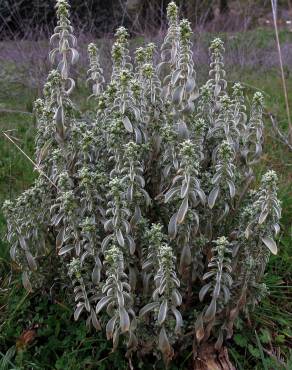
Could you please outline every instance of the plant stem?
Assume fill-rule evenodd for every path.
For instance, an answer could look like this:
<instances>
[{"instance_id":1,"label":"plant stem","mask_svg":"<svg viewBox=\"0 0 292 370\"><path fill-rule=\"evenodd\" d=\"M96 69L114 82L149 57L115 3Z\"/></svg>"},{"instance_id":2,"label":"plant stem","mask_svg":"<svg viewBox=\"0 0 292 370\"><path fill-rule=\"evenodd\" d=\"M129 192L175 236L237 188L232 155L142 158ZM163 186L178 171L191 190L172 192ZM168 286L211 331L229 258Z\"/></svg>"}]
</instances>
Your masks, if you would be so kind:
<instances>
[{"instance_id":1,"label":"plant stem","mask_svg":"<svg viewBox=\"0 0 292 370\"><path fill-rule=\"evenodd\" d=\"M281 74L283 88L287 114L289 130L288 133L288 140L292 145L292 125L291 121L289 105L287 89L284 72L282 56L279 37L277 22L277 0L271 0L272 9L274 26L276 41L279 58Z\"/></svg>"}]
</instances>

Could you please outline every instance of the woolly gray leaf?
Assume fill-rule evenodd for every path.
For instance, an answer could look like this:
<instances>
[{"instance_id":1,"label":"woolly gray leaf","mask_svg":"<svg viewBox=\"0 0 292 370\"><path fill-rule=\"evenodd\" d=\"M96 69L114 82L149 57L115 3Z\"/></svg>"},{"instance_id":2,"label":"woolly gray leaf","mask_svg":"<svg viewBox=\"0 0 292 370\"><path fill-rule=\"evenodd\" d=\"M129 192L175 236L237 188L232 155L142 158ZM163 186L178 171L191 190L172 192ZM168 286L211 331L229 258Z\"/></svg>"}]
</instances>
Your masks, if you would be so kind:
<instances>
[{"instance_id":1,"label":"woolly gray leaf","mask_svg":"<svg viewBox=\"0 0 292 370\"><path fill-rule=\"evenodd\" d=\"M120 229L119 228L116 232L116 237L118 242L121 247L124 247L125 244L123 235Z\"/></svg>"},{"instance_id":2,"label":"woolly gray leaf","mask_svg":"<svg viewBox=\"0 0 292 370\"><path fill-rule=\"evenodd\" d=\"M169 342L164 326L163 326L160 331L159 336L159 348L161 352L165 354L169 354L171 351L171 347L169 343Z\"/></svg>"},{"instance_id":3,"label":"woolly gray leaf","mask_svg":"<svg viewBox=\"0 0 292 370\"><path fill-rule=\"evenodd\" d=\"M120 324L121 332L123 333L129 331L130 325L130 319L128 313L124 307L119 306L119 314Z\"/></svg>"},{"instance_id":4,"label":"woolly gray leaf","mask_svg":"<svg viewBox=\"0 0 292 370\"><path fill-rule=\"evenodd\" d=\"M105 297L102 297L99 301L96 306L96 314L97 314L107 305L113 300L113 298L108 296L103 296Z\"/></svg>"},{"instance_id":5,"label":"woolly gray leaf","mask_svg":"<svg viewBox=\"0 0 292 370\"><path fill-rule=\"evenodd\" d=\"M160 325L165 321L168 310L168 304L167 300L165 300L161 303L158 314L158 318L157 320L159 325Z\"/></svg>"},{"instance_id":6,"label":"woolly gray leaf","mask_svg":"<svg viewBox=\"0 0 292 370\"><path fill-rule=\"evenodd\" d=\"M211 207L211 210L214 206L219 193L219 187L217 186L213 188L210 193L208 197L208 203L210 209Z\"/></svg>"},{"instance_id":7,"label":"woolly gray leaf","mask_svg":"<svg viewBox=\"0 0 292 370\"><path fill-rule=\"evenodd\" d=\"M227 183L229 187L230 197L233 198L234 198L235 194L235 186L233 182L229 180L227 180Z\"/></svg>"},{"instance_id":8,"label":"woolly gray leaf","mask_svg":"<svg viewBox=\"0 0 292 370\"><path fill-rule=\"evenodd\" d=\"M202 302L205 296L211 287L212 285L211 281L210 283L207 284L202 287L199 293L199 300Z\"/></svg>"},{"instance_id":9,"label":"woolly gray leaf","mask_svg":"<svg viewBox=\"0 0 292 370\"><path fill-rule=\"evenodd\" d=\"M127 116L126 115L123 119L123 123L126 130L131 133L133 132L133 127L131 122Z\"/></svg>"},{"instance_id":10,"label":"woolly gray leaf","mask_svg":"<svg viewBox=\"0 0 292 370\"><path fill-rule=\"evenodd\" d=\"M182 297L178 290L175 287L172 291L172 304L175 306L180 306L182 303Z\"/></svg>"},{"instance_id":11,"label":"woolly gray leaf","mask_svg":"<svg viewBox=\"0 0 292 370\"><path fill-rule=\"evenodd\" d=\"M77 321L84 308L85 307L83 303L79 303L76 308L74 312L74 320Z\"/></svg>"},{"instance_id":12,"label":"woolly gray leaf","mask_svg":"<svg viewBox=\"0 0 292 370\"><path fill-rule=\"evenodd\" d=\"M29 251L25 251L26 258L30 269L34 271L35 270L37 270L37 265L35 259Z\"/></svg>"},{"instance_id":13,"label":"woolly gray leaf","mask_svg":"<svg viewBox=\"0 0 292 370\"><path fill-rule=\"evenodd\" d=\"M177 213L175 213L171 218L169 222L168 228L168 232L170 239L175 239L177 232Z\"/></svg>"},{"instance_id":14,"label":"woolly gray leaf","mask_svg":"<svg viewBox=\"0 0 292 370\"><path fill-rule=\"evenodd\" d=\"M179 224L183 223L185 217L188 210L188 197L185 197L182 202L177 213L177 223Z\"/></svg>"},{"instance_id":15,"label":"woolly gray leaf","mask_svg":"<svg viewBox=\"0 0 292 370\"><path fill-rule=\"evenodd\" d=\"M267 237L262 237L261 239L263 242L268 248L272 254L276 255L277 253L277 246L274 240L270 237L269 237L265 236Z\"/></svg>"},{"instance_id":16,"label":"woolly gray leaf","mask_svg":"<svg viewBox=\"0 0 292 370\"><path fill-rule=\"evenodd\" d=\"M182 102L184 90L184 87L182 86L177 86L174 90L173 94L172 99L173 104L178 105Z\"/></svg>"},{"instance_id":17,"label":"woolly gray leaf","mask_svg":"<svg viewBox=\"0 0 292 370\"><path fill-rule=\"evenodd\" d=\"M97 331L101 330L101 326L97 318L95 311L92 308L91 311L91 321L93 326Z\"/></svg>"},{"instance_id":18,"label":"woolly gray leaf","mask_svg":"<svg viewBox=\"0 0 292 370\"><path fill-rule=\"evenodd\" d=\"M69 252L73 249L74 249L74 245L68 245L63 247L59 250L58 255L61 256Z\"/></svg>"},{"instance_id":19,"label":"woolly gray leaf","mask_svg":"<svg viewBox=\"0 0 292 370\"><path fill-rule=\"evenodd\" d=\"M25 270L22 274L22 282L24 287L28 292L32 292L32 287L29 279L28 274Z\"/></svg>"},{"instance_id":20,"label":"woolly gray leaf","mask_svg":"<svg viewBox=\"0 0 292 370\"><path fill-rule=\"evenodd\" d=\"M175 333L177 333L177 334L181 332L181 328L183 325L183 321L182 316L179 310L177 309L173 306L171 307L171 311L172 311L174 315L176 320Z\"/></svg>"},{"instance_id":21,"label":"woolly gray leaf","mask_svg":"<svg viewBox=\"0 0 292 370\"><path fill-rule=\"evenodd\" d=\"M168 203L180 190L180 188L178 187L174 187L176 188L172 188L166 192L164 201L166 202L164 203Z\"/></svg>"},{"instance_id":22,"label":"woolly gray leaf","mask_svg":"<svg viewBox=\"0 0 292 370\"><path fill-rule=\"evenodd\" d=\"M115 315L107 322L106 329L106 335L108 340L112 338L113 336L113 335L115 324L117 320L118 316L116 315Z\"/></svg>"},{"instance_id":23,"label":"woolly gray leaf","mask_svg":"<svg viewBox=\"0 0 292 370\"><path fill-rule=\"evenodd\" d=\"M152 302L150 303L149 303L142 308L139 313L139 316L142 317L148 313L149 312L154 310L159 307L159 302Z\"/></svg>"},{"instance_id":24,"label":"woolly gray leaf","mask_svg":"<svg viewBox=\"0 0 292 370\"><path fill-rule=\"evenodd\" d=\"M212 300L206 311L204 315L204 319L208 322L212 320L213 319L214 319L216 312L216 301L217 300L213 299Z\"/></svg>"}]
</instances>

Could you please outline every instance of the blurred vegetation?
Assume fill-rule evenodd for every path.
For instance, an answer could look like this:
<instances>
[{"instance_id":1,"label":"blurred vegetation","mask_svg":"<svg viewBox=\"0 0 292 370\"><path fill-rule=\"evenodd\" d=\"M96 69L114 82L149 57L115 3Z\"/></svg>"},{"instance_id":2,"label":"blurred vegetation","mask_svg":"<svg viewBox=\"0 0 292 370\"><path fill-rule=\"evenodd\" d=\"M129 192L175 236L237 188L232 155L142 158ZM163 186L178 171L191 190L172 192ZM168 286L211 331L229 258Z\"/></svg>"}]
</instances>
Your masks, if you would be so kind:
<instances>
[{"instance_id":1,"label":"blurred vegetation","mask_svg":"<svg viewBox=\"0 0 292 370\"><path fill-rule=\"evenodd\" d=\"M257 169L258 178L268 168L274 169L279 175L279 195L282 202L283 216L281 221L280 250L279 255L271 257L265 278L266 283L270 293L248 318L243 317L237 321L234 338L228 344L231 358L238 370L273 370L292 369L292 317L292 179L292 156L286 147L279 143L271 128L268 113L272 111L284 129L287 124L284 100L279 72L276 68L265 68L260 63L243 68L236 65L229 65L228 82L246 81L245 88L250 97L257 88L264 93L266 105L266 120L263 162ZM99 333L87 332L83 321L75 323L69 304L65 300L61 289L53 296L50 289L55 283L53 265L51 273L51 284L45 290L27 294L22 287L16 266L12 264L9 255L9 248L5 240L5 221L0 212L0 369L37 369L41 370L52 369L128 369L128 361L119 352L111 353L111 345ZM20 113L24 111L31 114L33 101L38 92L18 82L6 82L3 78L0 82L0 131L14 130L8 132L19 139L18 144L29 156L33 158L35 123L33 115ZM31 184L34 178L33 166L13 144L0 135L0 204L5 199L14 197ZM273 33L267 30L259 30L251 32L237 34L232 40L229 34L220 34L228 42L230 48L241 49L252 40L254 47L260 50L273 42ZM179 358L175 359L169 370L186 369L185 365L191 353L191 348L189 353L181 353ZM83 86L79 86L75 96L84 111L87 107L87 89ZM135 359L135 369L150 369L157 360L146 358L144 362L140 359ZM282 42L291 40L291 34L282 31L281 38ZM206 47L213 34L205 33L203 41ZM249 328L242 331L243 323L248 320ZM288 79L288 91L292 91L292 80ZM163 365L159 362L155 369L163 369ZM200 73L206 73L207 69L201 68Z\"/></svg>"},{"instance_id":2,"label":"blurred vegetation","mask_svg":"<svg viewBox=\"0 0 292 370\"><path fill-rule=\"evenodd\" d=\"M122 24L134 32L141 34L148 32L156 33L159 28L165 26L166 7L170 0L70 0L73 23L81 32L93 32L100 36L108 33L112 33L114 29ZM250 28L258 24L259 18L268 15L271 11L271 0L176 0L182 14L190 20L194 26L208 26L211 22L211 28L229 30ZM55 20L54 9L55 1L39 0L0 0L0 39L10 38L35 37L35 29L46 34L51 33ZM278 0L278 7L280 12L288 10L292 11L291 0Z\"/></svg>"}]
</instances>

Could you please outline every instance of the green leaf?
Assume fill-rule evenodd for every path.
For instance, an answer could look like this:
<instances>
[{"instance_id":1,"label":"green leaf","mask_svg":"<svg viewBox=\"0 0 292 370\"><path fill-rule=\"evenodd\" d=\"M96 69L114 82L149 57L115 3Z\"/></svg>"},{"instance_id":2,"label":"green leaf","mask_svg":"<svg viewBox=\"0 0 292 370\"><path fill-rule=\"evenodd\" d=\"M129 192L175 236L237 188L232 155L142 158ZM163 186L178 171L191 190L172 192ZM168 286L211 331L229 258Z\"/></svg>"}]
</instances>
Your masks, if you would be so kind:
<instances>
[{"instance_id":1,"label":"green leaf","mask_svg":"<svg viewBox=\"0 0 292 370\"><path fill-rule=\"evenodd\" d=\"M244 348L247 346L248 342L247 336L244 336L240 334L235 334L233 338L236 344L241 347Z\"/></svg>"},{"instance_id":2,"label":"green leaf","mask_svg":"<svg viewBox=\"0 0 292 370\"><path fill-rule=\"evenodd\" d=\"M271 342L272 340L270 333L268 329L262 329L264 328L260 329L261 334L259 335L261 336L259 336L262 343L267 344Z\"/></svg>"},{"instance_id":3,"label":"green leaf","mask_svg":"<svg viewBox=\"0 0 292 370\"><path fill-rule=\"evenodd\" d=\"M260 354L262 362L264 369L265 370L269 370L266 364L266 363L265 359L262 345L258 336L257 332L255 330L255 333L256 339Z\"/></svg>"},{"instance_id":4,"label":"green leaf","mask_svg":"<svg viewBox=\"0 0 292 370\"><path fill-rule=\"evenodd\" d=\"M254 358L258 359L262 358L261 357L259 349L256 348L250 344L248 344L248 349L250 353Z\"/></svg>"}]
</instances>

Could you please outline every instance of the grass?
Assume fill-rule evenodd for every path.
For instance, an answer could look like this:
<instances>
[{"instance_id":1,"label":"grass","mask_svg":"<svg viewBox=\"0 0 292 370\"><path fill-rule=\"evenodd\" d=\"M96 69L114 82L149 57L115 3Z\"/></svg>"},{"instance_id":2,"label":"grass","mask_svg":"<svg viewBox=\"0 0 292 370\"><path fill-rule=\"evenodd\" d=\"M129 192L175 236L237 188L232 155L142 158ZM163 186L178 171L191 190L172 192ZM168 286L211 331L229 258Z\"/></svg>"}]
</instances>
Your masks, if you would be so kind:
<instances>
[{"instance_id":1,"label":"grass","mask_svg":"<svg viewBox=\"0 0 292 370\"><path fill-rule=\"evenodd\" d=\"M23 289L18 275L9 257L8 246L5 241L5 221L0 211L0 369L77 369L127 369L127 361L117 352L112 354L110 346L100 335L87 332L83 322L73 323L72 313L65 300L61 289L57 296L51 297L49 288L44 292L37 291L29 296ZM283 216L281 221L280 250L278 255L271 257L264 280L270 293L250 315L249 326L241 319L237 321L234 338L229 344L230 356L238 369L272 370L292 368L292 333L291 328L292 294L292 259L292 154L274 136L267 114L265 132L265 143L263 159L257 170L258 179L268 167L276 170L279 176L279 195L282 202ZM0 131L15 130L10 132L19 139L18 143L28 156L33 157L35 125L33 115L13 112L3 112L3 110L31 112L36 93L22 84L13 82L8 83L2 80L0 84ZM265 93L266 113L273 112L283 129L287 129L287 119L279 72L275 69L266 70L258 66L239 68L231 65L231 72L227 74L228 82L245 81L246 93L250 96L258 89ZM0 139L0 204L4 199L13 198L32 183L35 176L32 164L10 143L1 134ZM264 48L274 43L272 31L260 30L252 33L237 34L235 38L228 35L223 35L225 39L230 39L233 47L239 48L243 43L247 45L253 43L256 48ZM86 109L86 89L79 85L76 95L81 103L82 109ZM281 30L280 38L283 43L292 41L292 35ZM292 79L288 83L288 91L292 91ZM171 370L184 368L173 364ZM138 368L148 368L142 365ZM205 35L208 40L210 35Z\"/></svg>"}]
</instances>

